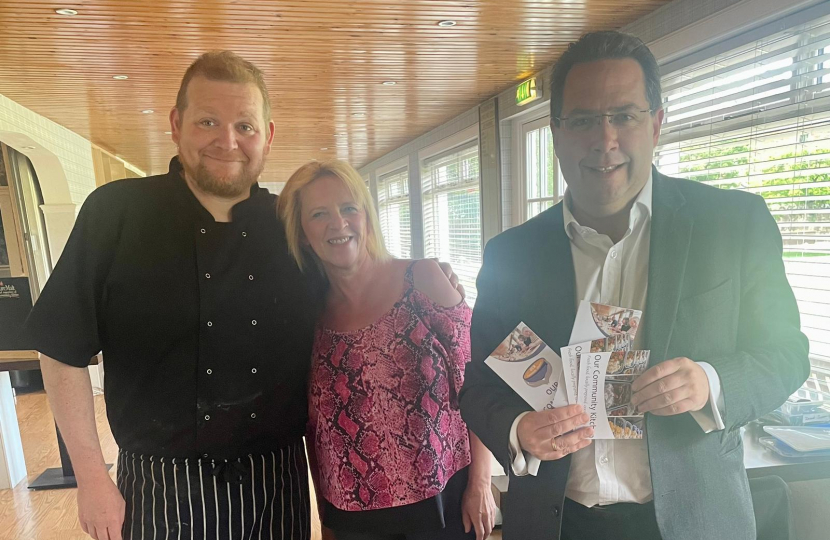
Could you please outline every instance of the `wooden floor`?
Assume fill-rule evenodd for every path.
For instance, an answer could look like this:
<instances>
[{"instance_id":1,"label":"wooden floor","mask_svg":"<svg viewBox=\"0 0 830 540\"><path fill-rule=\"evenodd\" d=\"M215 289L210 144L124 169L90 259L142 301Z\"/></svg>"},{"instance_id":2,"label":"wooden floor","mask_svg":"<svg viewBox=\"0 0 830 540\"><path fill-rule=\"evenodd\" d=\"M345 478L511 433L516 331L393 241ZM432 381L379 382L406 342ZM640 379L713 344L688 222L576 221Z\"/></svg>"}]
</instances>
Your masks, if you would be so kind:
<instances>
[{"instance_id":1,"label":"wooden floor","mask_svg":"<svg viewBox=\"0 0 830 540\"><path fill-rule=\"evenodd\" d=\"M20 427L28 477L12 490L0 490L0 540L85 540L89 538L80 528L77 516L76 489L34 491L28 490L28 482L35 479L45 468L59 466L60 462L53 420L44 392L20 395L16 399L17 416ZM117 456L117 447L108 426L103 396L95 396L97 428L107 463L114 463ZM319 524L316 518L316 509L313 509L312 540L320 540ZM489 538L497 540L502 537L497 531ZM116 471L114 467L110 472L114 480ZM313 506L315 499L311 496Z\"/></svg>"}]
</instances>

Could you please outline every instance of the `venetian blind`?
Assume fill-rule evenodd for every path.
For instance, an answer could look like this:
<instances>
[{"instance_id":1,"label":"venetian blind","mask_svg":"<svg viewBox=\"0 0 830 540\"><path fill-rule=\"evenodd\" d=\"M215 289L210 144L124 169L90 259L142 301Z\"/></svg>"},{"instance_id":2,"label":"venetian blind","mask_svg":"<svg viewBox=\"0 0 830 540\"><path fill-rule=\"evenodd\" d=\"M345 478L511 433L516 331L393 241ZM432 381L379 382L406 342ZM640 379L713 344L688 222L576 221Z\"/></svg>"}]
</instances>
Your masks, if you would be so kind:
<instances>
[{"instance_id":1,"label":"venetian blind","mask_svg":"<svg viewBox=\"0 0 830 540\"><path fill-rule=\"evenodd\" d=\"M762 195L778 224L783 238L785 268L799 305L803 330L810 340L813 384L825 391L830 380L830 83L830 17L795 27L664 76L662 82L666 115L655 162L662 173L705 183L723 189L738 189Z\"/></svg>"},{"instance_id":2,"label":"venetian blind","mask_svg":"<svg viewBox=\"0 0 830 540\"><path fill-rule=\"evenodd\" d=\"M425 256L437 258L450 263L466 291L468 305L474 305L477 294L475 281L481 266L482 242L478 143L474 141L422 161L421 174Z\"/></svg>"},{"instance_id":3,"label":"venetian blind","mask_svg":"<svg viewBox=\"0 0 830 540\"><path fill-rule=\"evenodd\" d=\"M377 183L378 211L381 230L386 247L390 254L399 259L411 259L410 205L408 181L408 168L404 167L379 176Z\"/></svg>"}]
</instances>

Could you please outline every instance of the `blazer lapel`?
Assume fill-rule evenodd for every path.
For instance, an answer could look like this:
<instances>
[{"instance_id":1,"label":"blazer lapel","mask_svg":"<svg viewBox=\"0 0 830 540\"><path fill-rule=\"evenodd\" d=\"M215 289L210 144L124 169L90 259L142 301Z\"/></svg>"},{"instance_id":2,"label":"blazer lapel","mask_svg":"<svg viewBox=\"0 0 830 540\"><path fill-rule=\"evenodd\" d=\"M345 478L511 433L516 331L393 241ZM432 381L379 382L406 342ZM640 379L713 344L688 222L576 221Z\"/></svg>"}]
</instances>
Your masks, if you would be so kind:
<instances>
[{"instance_id":1,"label":"blazer lapel","mask_svg":"<svg viewBox=\"0 0 830 540\"><path fill-rule=\"evenodd\" d=\"M561 202L539 217L542 232L538 245L540 250L536 259L532 264L535 270L533 282L528 284L527 293L530 297L526 298L528 305L538 306L533 311L535 325L529 321L525 321L533 330L538 332L544 341L558 353L560 348L568 345L576 313L575 280L572 254L569 239L565 231L562 207Z\"/></svg>"},{"instance_id":2,"label":"blazer lapel","mask_svg":"<svg viewBox=\"0 0 830 540\"><path fill-rule=\"evenodd\" d=\"M653 168L653 198L647 298L644 319L645 345L651 352L651 366L665 360L679 303L693 225L693 221L684 208L685 200L677 187L673 182L662 175Z\"/></svg>"}]
</instances>

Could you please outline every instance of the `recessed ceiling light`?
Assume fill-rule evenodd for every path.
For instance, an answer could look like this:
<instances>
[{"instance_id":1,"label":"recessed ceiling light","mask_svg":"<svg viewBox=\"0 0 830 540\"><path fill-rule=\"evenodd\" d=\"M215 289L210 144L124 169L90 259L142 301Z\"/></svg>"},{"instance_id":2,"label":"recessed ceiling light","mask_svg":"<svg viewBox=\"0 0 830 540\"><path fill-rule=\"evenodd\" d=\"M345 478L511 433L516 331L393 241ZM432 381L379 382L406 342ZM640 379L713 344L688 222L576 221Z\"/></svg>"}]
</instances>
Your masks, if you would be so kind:
<instances>
[{"instance_id":1,"label":"recessed ceiling light","mask_svg":"<svg viewBox=\"0 0 830 540\"><path fill-rule=\"evenodd\" d=\"M320 150L323 151L327 151L328 149L328 147L321 147Z\"/></svg>"},{"instance_id":2,"label":"recessed ceiling light","mask_svg":"<svg viewBox=\"0 0 830 540\"><path fill-rule=\"evenodd\" d=\"M397 84L396 81L385 81L381 84L388 86L393 86Z\"/></svg>"},{"instance_id":3,"label":"recessed ceiling light","mask_svg":"<svg viewBox=\"0 0 830 540\"><path fill-rule=\"evenodd\" d=\"M78 14L77 10L65 8L60 8L62 9L56 9L55 12L60 15L67 16L74 16Z\"/></svg>"},{"instance_id":4,"label":"recessed ceiling light","mask_svg":"<svg viewBox=\"0 0 830 540\"><path fill-rule=\"evenodd\" d=\"M165 131L164 134L167 135L172 135L172 132L168 131Z\"/></svg>"},{"instance_id":5,"label":"recessed ceiling light","mask_svg":"<svg viewBox=\"0 0 830 540\"><path fill-rule=\"evenodd\" d=\"M127 75L116 75L112 77L112 78L116 80L125 80L129 78Z\"/></svg>"},{"instance_id":6,"label":"recessed ceiling light","mask_svg":"<svg viewBox=\"0 0 830 540\"><path fill-rule=\"evenodd\" d=\"M33 150L37 148L34 146L22 146L21 149L26 150Z\"/></svg>"},{"instance_id":7,"label":"recessed ceiling light","mask_svg":"<svg viewBox=\"0 0 830 540\"><path fill-rule=\"evenodd\" d=\"M355 118L363 118L367 115L364 113L353 113L351 116Z\"/></svg>"},{"instance_id":8,"label":"recessed ceiling light","mask_svg":"<svg viewBox=\"0 0 830 540\"><path fill-rule=\"evenodd\" d=\"M154 110L150 109L146 109L141 111L142 114L150 114L154 113Z\"/></svg>"},{"instance_id":9,"label":"recessed ceiling light","mask_svg":"<svg viewBox=\"0 0 830 540\"><path fill-rule=\"evenodd\" d=\"M456 21L452 20L442 20L436 24L440 27L453 27L457 25Z\"/></svg>"}]
</instances>

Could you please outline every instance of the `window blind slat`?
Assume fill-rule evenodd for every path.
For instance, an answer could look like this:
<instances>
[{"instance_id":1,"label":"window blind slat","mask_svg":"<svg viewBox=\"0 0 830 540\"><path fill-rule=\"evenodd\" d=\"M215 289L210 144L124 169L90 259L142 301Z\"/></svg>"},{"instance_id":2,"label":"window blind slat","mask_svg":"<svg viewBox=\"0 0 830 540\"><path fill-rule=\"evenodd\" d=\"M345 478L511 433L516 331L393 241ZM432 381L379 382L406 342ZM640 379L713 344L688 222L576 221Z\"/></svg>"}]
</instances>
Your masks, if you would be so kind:
<instances>
[{"instance_id":1,"label":"window blind slat","mask_svg":"<svg viewBox=\"0 0 830 540\"><path fill-rule=\"evenodd\" d=\"M797 88L793 89L791 85L792 77L790 69L776 76L741 84L737 87L728 89L718 88L718 92L708 92L693 94L664 107L666 111L667 122L672 123L687 117L699 116L715 110L719 110L730 105L740 105L753 103L761 97L767 97L776 96L780 98L789 97L794 93L799 93L804 90ZM694 109L695 115L689 110Z\"/></svg>"},{"instance_id":2,"label":"window blind slat","mask_svg":"<svg viewBox=\"0 0 830 540\"><path fill-rule=\"evenodd\" d=\"M746 68L755 64L770 64L788 57L803 56L810 52L824 48L830 45L830 33L828 23L813 28L817 34L812 36L800 35L792 35L782 38L759 42L747 48L743 48L720 55L712 59L673 73L669 73L662 77L664 95L669 96L685 87L698 84L714 84L713 81L722 76L737 75Z\"/></svg>"},{"instance_id":3,"label":"window blind slat","mask_svg":"<svg viewBox=\"0 0 830 540\"><path fill-rule=\"evenodd\" d=\"M783 101L780 96L774 96L748 106L740 105L715 113L705 114L671 124L664 124L661 133L661 147L681 140L685 142L706 136L711 136L734 132L743 129L755 129L768 123L821 114L830 110L830 91L826 94L802 101L793 102L791 96Z\"/></svg>"},{"instance_id":4,"label":"window blind slat","mask_svg":"<svg viewBox=\"0 0 830 540\"><path fill-rule=\"evenodd\" d=\"M715 88L719 92L725 92L738 89L755 81L767 81L790 72L796 72L801 75L821 70L821 64L830 58L830 51L824 53L822 48L830 46L830 38L818 47L813 46L791 51L768 59L761 57L749 59L746 63L750 68L744 73L734 76L734 68L730 66L719 71L725 76L719 79L712 73L704 73L694 79L684 81L663 92L663 97L675 103L675 106L712 92Z\"/></svg>"}]
</instances>

